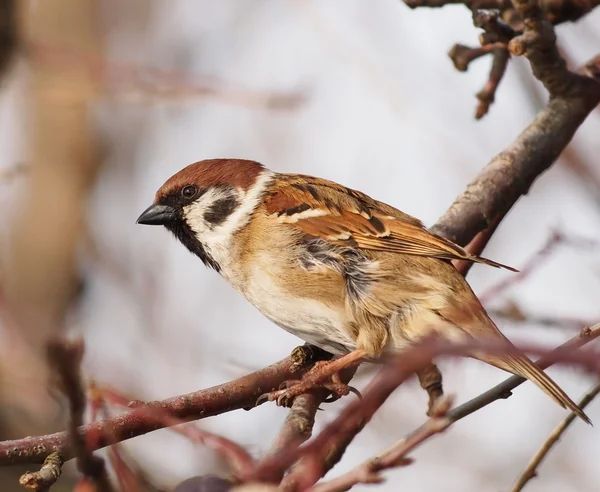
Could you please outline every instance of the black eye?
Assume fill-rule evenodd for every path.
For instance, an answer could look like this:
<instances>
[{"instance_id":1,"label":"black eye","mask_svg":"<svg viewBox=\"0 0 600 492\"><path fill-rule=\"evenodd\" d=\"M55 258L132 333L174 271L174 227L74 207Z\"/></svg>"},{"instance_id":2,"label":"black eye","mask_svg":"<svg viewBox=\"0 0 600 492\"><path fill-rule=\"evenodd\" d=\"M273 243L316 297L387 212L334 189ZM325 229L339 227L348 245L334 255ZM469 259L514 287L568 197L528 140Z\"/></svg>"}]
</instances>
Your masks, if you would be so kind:
<instances>
[{"instance_id":1,"label":"black eye","mask_svg":"<svg viewBox=\"0 0 600 492\"><path fill-rule=\"evenodd\" d=\"M186 199L191 199L195 197L198 191L197 187L193 185L187 185L183 187L181 191L181 195Z\"/></svg>"}]
</instances>

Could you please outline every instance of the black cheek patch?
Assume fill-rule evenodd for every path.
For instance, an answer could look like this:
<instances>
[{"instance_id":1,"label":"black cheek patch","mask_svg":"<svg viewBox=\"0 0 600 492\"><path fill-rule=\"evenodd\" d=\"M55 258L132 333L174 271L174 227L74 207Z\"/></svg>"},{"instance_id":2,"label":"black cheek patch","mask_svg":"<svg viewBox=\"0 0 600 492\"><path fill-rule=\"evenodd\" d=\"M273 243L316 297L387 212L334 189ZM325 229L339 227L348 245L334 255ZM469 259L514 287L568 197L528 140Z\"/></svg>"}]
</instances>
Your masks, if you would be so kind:
<instances>
[{"instance_id":1,"label":"black cheek patch","mask_svg":"<svg viewBox=\"0 0 600 492\"><path fill-rule=\"evenodd\" d=\"M204 218L207 223L216 226L222 224L233 211L239 206L239 202L235 196L229 196L217 200L210 205L204 215Z\"/></svg>"}]
</instances>

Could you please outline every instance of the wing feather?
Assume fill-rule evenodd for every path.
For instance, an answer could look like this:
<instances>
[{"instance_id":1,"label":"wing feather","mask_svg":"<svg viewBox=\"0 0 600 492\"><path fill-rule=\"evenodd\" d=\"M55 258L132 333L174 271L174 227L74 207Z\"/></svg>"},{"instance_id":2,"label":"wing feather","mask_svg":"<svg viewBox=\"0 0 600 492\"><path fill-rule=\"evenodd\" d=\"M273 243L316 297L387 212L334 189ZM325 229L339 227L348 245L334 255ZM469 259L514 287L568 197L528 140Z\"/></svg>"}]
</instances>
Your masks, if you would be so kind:
<instances>
[{"instance_id":1,"label":"wing feather","mask_svg":"<svg viewBox=\"0 0 600 492\"><path fill-rule=\"evenodd\" d=\"M281 222L291 224L307 235L321 238L342 245L352 245L363 249L437 258L447 260L466 260L515 271L513 268L478 256L472 255L456 244L427 230L421 221L386 204L375 200L361 192L344 187L333 182L302 175L280 174L277 179L278 185L265 198L266 212L273 215Z\"/></svg>"}]
</instances>

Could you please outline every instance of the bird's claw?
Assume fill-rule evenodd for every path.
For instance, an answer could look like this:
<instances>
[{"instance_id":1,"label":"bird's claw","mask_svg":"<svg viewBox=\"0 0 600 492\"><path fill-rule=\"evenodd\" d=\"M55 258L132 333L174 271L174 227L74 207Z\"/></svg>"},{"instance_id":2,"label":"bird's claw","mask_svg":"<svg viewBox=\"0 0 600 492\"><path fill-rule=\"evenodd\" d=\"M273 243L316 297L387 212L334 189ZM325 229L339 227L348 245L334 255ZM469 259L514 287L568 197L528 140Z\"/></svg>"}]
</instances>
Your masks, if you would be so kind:
<instances>
[{"instance_id":1,"label":"bird's claw","mask_svg":"<svg viewBox=\"0 0 600 492\"><path fill-rule=\"evenodd\" d=\"M286 381L280 385L278 390L261 395L257 401L257 405L267 401L275 401L277 406L290 407L297 396L307 393L315 389L324 389L331 393L323 402L333 402L352 392L360 398L362 398L358 390L342 382L337 373L327 378L322 378L322 371L329 363L329 361L320 361L315 363L314 367L300 380L292 380Z\"/></svg>"}]
</instances>

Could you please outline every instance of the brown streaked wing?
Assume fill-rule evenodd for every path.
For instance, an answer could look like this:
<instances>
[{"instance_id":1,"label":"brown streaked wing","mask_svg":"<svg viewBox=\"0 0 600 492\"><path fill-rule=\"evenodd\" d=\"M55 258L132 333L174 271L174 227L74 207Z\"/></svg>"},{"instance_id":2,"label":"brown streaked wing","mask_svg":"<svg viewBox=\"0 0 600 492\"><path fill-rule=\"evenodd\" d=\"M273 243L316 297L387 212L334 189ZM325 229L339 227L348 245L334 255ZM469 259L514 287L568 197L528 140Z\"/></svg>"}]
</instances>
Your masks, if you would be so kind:
<instances>
[{"instance_id":1,"label":"brown streaked wing","mask_svg":"<svg viewBox=\"0 0 600 492\"><path fill-rule=\"evenodd\" d=\"M471 261L516 271L512 268L481 257L474 256L452 242L427 230L419 220L388 205L375 200L361 192L344 187L333 182L302 175L282 175L278 175L277 186L265 199L267 213L275 215L280 221L292 224L305 234L321 238L342 245L350 244L359 248L451 260L458 259Z\"/></svg>"}]
</instances>

